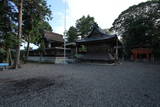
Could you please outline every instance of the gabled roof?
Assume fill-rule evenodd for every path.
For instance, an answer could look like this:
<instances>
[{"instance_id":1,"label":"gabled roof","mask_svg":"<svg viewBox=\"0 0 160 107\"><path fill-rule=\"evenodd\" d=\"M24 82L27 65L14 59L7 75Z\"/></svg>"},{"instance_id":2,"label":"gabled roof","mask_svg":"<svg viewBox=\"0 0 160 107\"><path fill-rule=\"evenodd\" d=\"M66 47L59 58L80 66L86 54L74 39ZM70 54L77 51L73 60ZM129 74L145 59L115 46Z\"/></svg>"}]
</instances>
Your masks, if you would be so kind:
<instances>
[{"instance_id":1,"label":"gabled roof","mask_svg":"<svg viewBox=\"0 0 160 107\"><path fill-rule=\"evenodd\" d=\"M64 42L63 35L57 33L51 32L45 32L44 37L47 41L51 41Z\"/></svg>"},{"instance_id":2,"label":"gabled roof","mask_svg":"<svg viewBox=\"0 0 160 107\"><path fill-rule=\"evenodd\" d=\"M107 40L115 38L117 38L117 35L110 35L105 32L96 25L95 26L94 24L93 29L88 36L80 40L75 41L78 43L85 42L99 41L102 40Z\"/></svg>"}]
</instances>

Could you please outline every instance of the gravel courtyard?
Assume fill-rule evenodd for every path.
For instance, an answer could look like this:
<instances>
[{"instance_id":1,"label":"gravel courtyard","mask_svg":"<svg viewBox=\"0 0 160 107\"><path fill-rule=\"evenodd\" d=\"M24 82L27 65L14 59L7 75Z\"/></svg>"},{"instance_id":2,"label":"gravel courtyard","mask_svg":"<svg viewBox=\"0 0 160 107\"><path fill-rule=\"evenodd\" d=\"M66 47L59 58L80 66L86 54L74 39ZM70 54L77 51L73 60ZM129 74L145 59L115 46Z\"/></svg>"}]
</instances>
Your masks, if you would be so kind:
<instances>
[{"instance_id":1,"label":"gravel courtyard","mask_svg":"<svg viewBox=\"0 0 160 107\"><path fill-rule=\"evenodd\" d=\"M5 71L0 72L0 107L160 107L160 65L147 64L130 62L123 62L122 64L116 65L111 65L89 64L73 64L65 65L43 64L32 64L32 63L24 65L22 68L16 71L11 70Z\"/></svg>"}]
</instances>

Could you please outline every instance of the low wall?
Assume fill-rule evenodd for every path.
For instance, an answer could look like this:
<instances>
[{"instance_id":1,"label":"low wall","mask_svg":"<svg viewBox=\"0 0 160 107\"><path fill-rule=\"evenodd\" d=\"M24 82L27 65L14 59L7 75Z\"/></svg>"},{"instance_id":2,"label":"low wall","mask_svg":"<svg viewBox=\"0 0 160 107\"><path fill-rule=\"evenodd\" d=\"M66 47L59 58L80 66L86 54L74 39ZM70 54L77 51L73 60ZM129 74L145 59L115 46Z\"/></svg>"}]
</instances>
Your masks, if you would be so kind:
<instances>
[{"instance_id":1,"label":"low wall","mask_svg":"<svg viewBox=\"0 0 160 107\"><path fill-rule=\"evenodd\" d=\"M44 57L34 56L30 56L26 59L29 61L37 62L41 62L54 63L59 64L64 62L64 57Z\"/></svg>"},{"instance_id":2,"label":"low wall","mask_svg":"<svg viewBox=\"0 0 160 107\"><path fill-rule=\"evenodd\" d=\"M27 60L29 61L38 62L51 63L60 64L64 63L64 57L48 57L44 56L46 57L34 56L28 56ZM76 61L74 59L70 59L66 58L66 62L68 63L72 63Z\"/></svg>"}]
</instances>

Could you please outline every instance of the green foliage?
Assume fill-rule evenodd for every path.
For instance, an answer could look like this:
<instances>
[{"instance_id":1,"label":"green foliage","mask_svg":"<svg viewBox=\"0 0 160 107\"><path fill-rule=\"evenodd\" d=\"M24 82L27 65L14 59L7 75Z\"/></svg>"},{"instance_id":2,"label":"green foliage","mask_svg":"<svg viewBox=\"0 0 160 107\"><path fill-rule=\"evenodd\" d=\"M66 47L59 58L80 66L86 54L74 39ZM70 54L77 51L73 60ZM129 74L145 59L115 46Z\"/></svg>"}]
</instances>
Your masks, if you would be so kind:
<instances>
[{"instance_id":1,"label":"green foliage","mask_svg":"<svg viewBox=\"0 0 160 107\"><path fill-rule=\"evenodd\" d=\"M51 19L51 11L47 5L46 1L44 0L24 0L24 4L23 19L24 24L23 27L23 34L25 35L24 38L26 41L34 43L37 43L40 38L42 38L43 33L45 30L52 31L52 29L50 25L44 20L48 20Z\"/></svg>"},{"instance_id":2,"label":"green foliage","mask_svg":"<svg viewBox=\"0 0 160 107\"><path fill-rule=\"evenodd\" d=\"M76 39L77 41L78 35L77 33L78 33L76 28L72 26L71 26L68 31L67 34L68 38L68 42L74 42Z\"/></svg>"},{"instance_id":3,"label":"green foliage","mask_svg":"<svg viewBox=\"0 0 160 107\"><path fill-rule=\"evenodd\" d=\"M82 45L79 49L80 52L87 52L87 47L84 45Z\"/></svg>"},{"instance_id":4,"label":"green foliage","mask_svg":"<svg viewBox=\"0 0 160 107\"><path fill-rule=\"evenodd\" d=\"M81 36L83 38L87 36L92 29L93 25L95 24L99 25L95 22L94 17L92 17L88 15L86 18L86 16L82 16L81 18L76 21L76 27L71 26L68 31L67 34L69 43L70 42L75 42L73 41L77 40L78 36Z\"/></svg>"},{"instance_id":5,"label":"green foliage","mask_svg":"<svg viewBox=\"0 0 160 107\"><path fill-rule=\"evenodd\" d=\"M0 62L4 62L3 61L5 58L6 52L4 48L0 48Z\"/></svg>"},{"instance_id":6,"label":"green foliage","mask_svg":"<svg viewBox=\"0 0 160 107\"><path fill-rule=\"evenodd\" d=\"M17 40L16 37L16 23L15 25L17 17L16 16L17 13L12 1L13 0L3 0L1 1L0 2L0 15L1 13L0 18L0 32L1 40L3 41L3 45L5 49L12 48L16 45L17 42L15 41Z\"/></svg>"},{"instance_id":7,"label":"green foliage","mask_svg":"<svg viewBox=\"0 0 160 107\"><path fill-rule=\"evenodd\" d=\"M83 38L84 37L89 34L89 33L92 29L93 24L97 24L94 19L95 18L88 15L87 17L83 16L79 19L76 21L76 26L79 36L80 34Z\"/></svg>"},{"instance_id":8,"label":"green foliage","mask_svg":"<svg viewBox=\"0 0 160 107\"><path fill-rule=\"evenodd\" d=\"M14 27L15 20L18 18L15 17L16 13L15 11L16 11L13 4L12 5L12 0L1 0L0 3L0 31L2 35L5 35L5 33L10 32L11 32L16 29L13 29Z\"/></svg>"},{"instance_id":9,"label":"green foliage","mask_svg":"<svg viewBox=\"0 0 160 107\"><path fill-rule=\"evenodd\" d=\"M111 29L117 32L121 35L123 34L128 26L128 25L130 22L130 20L134 20L140 17L144 18L148 18L148 19L153 21L154 23L158 21L156 20L159 19L160 15L160 2L156 1L148 1L146 2L140 3L140 4L129 7L127 10L123 11L113 23L113 25Z\"/></svg>"},{"instance_id":10,"label":"green foliage","mask_svg":"<svg viewBox=\"0 0 160 107\"><path fill-rule=\"evenodd\" d=\"M125 47L128 52L132 49L130 48L141 47L147 47L152 48L155 54L158 54L158 51L160 47L160 18L159 20L160 14L160 2L158 1L152 0L154 1L149 1L141 3L140 4L129 7L129 8L121 13L118 18L114 21L113 26L111 29L117 32L118 32L118 34L122 36L123 42ZM159 55L160 57L160 54Z\"/></svg>"},{"instance_id":11,"label":"green foliage","mask_svg":"<svg viewBox=\"0 0 160 107\"><path fill-rule=\"evenodd\" d=\"M30 43L31 42L35 44L40 44L42 38L45 31L52 31L52 29L48 22L47 21L52 19L51 16L51 11L48 5L47 4L46 0L23 0L23 12L22 35L22 39ZM20 4L20 0L0 0L0 39L1 45L2 45L4 50L9 54L9 49L16 49L16 48L20 41L21 43L22 41L23 40L18 41L18 36L17 38L18 30L18 17Z\"/></svg>"},{"instance_id":12,"label":"green foliage","mask_svg":"<svg viewBox=\"0 0 160 107\"><path fill-rule=\"evenodd\" d=\"M37 23L37 24L32 30L30 33L31 37L30 42L34 43L35 44L39 45L44 35L44 32L48 31L52 31L52 27L50 26L48 22L44 21L39 21L39 23Z\"/></svg>"},{"instance_id":13,"label":"green foliage","mask_svg":"<svg viewBox=\"0 0 160 107\"><path fill-rule=\"evenodd\" d=\"M127 28L126 27L126 31L122 34L124 34L123 37L124 44L128 47L132 47L130 48L138 46L151 45L152 35L152 28L154 27L153 23L149 20L145 18L137 18L139 19L131 20L130 21L130 22Z\"/></svg>"},{"instance_id":14,"label":"green foliage","mask_svg":"<svg viewBox=\"0 0 160 107\"><path fill-rule=\"evenodd\" d=\"M13 48L11 49L15 48L18 43L16 36L14 33L7 33L9 34L5 35L4 42L5 47L8 49L9 48Z\"/></svg>"}]
</instances>

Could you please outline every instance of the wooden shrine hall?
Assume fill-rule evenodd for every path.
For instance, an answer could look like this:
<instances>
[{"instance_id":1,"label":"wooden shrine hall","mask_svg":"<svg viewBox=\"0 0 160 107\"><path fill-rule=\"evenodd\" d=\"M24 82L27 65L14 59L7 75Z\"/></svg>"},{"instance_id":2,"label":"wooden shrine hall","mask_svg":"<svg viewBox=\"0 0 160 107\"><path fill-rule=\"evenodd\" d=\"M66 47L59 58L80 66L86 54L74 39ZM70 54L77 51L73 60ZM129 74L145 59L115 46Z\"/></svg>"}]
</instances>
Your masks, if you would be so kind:
<instances>
[{"instance_id":1,"label":"wooden shrine hall","mask_svg":"<svg viewBox=\"0 0 160 107\"><path fill-rule=\"evenodd\" d=\"M80 40L77 40L76 43L76 49L78 54L77 58L81 61L89 61L107 62L111 62L111 63L116 61L117 59L118 61L118 45L122 44L119 42L117 35L110 35L105 32L96 25L95 24L92 30L88 36Z\"/></svg>"},{"instance_id":2,"label":"wooden shrine hall","mask_svg":"<svg viewBox=\"0 0 160 107\"><path fill-rule=\"evenodd\" d=\"M42 62L57 63L64 63L64 42L63 35L57 33L51 32L45 32L44 37L42 39L44 42L44 47L43 51L39 49L35 50L31 50L29 53L28 61ZM67 57L69 53L70 55L70 49L66 48L65 51L66 51L66 55Z\"/></svg>"}]
</instances>

